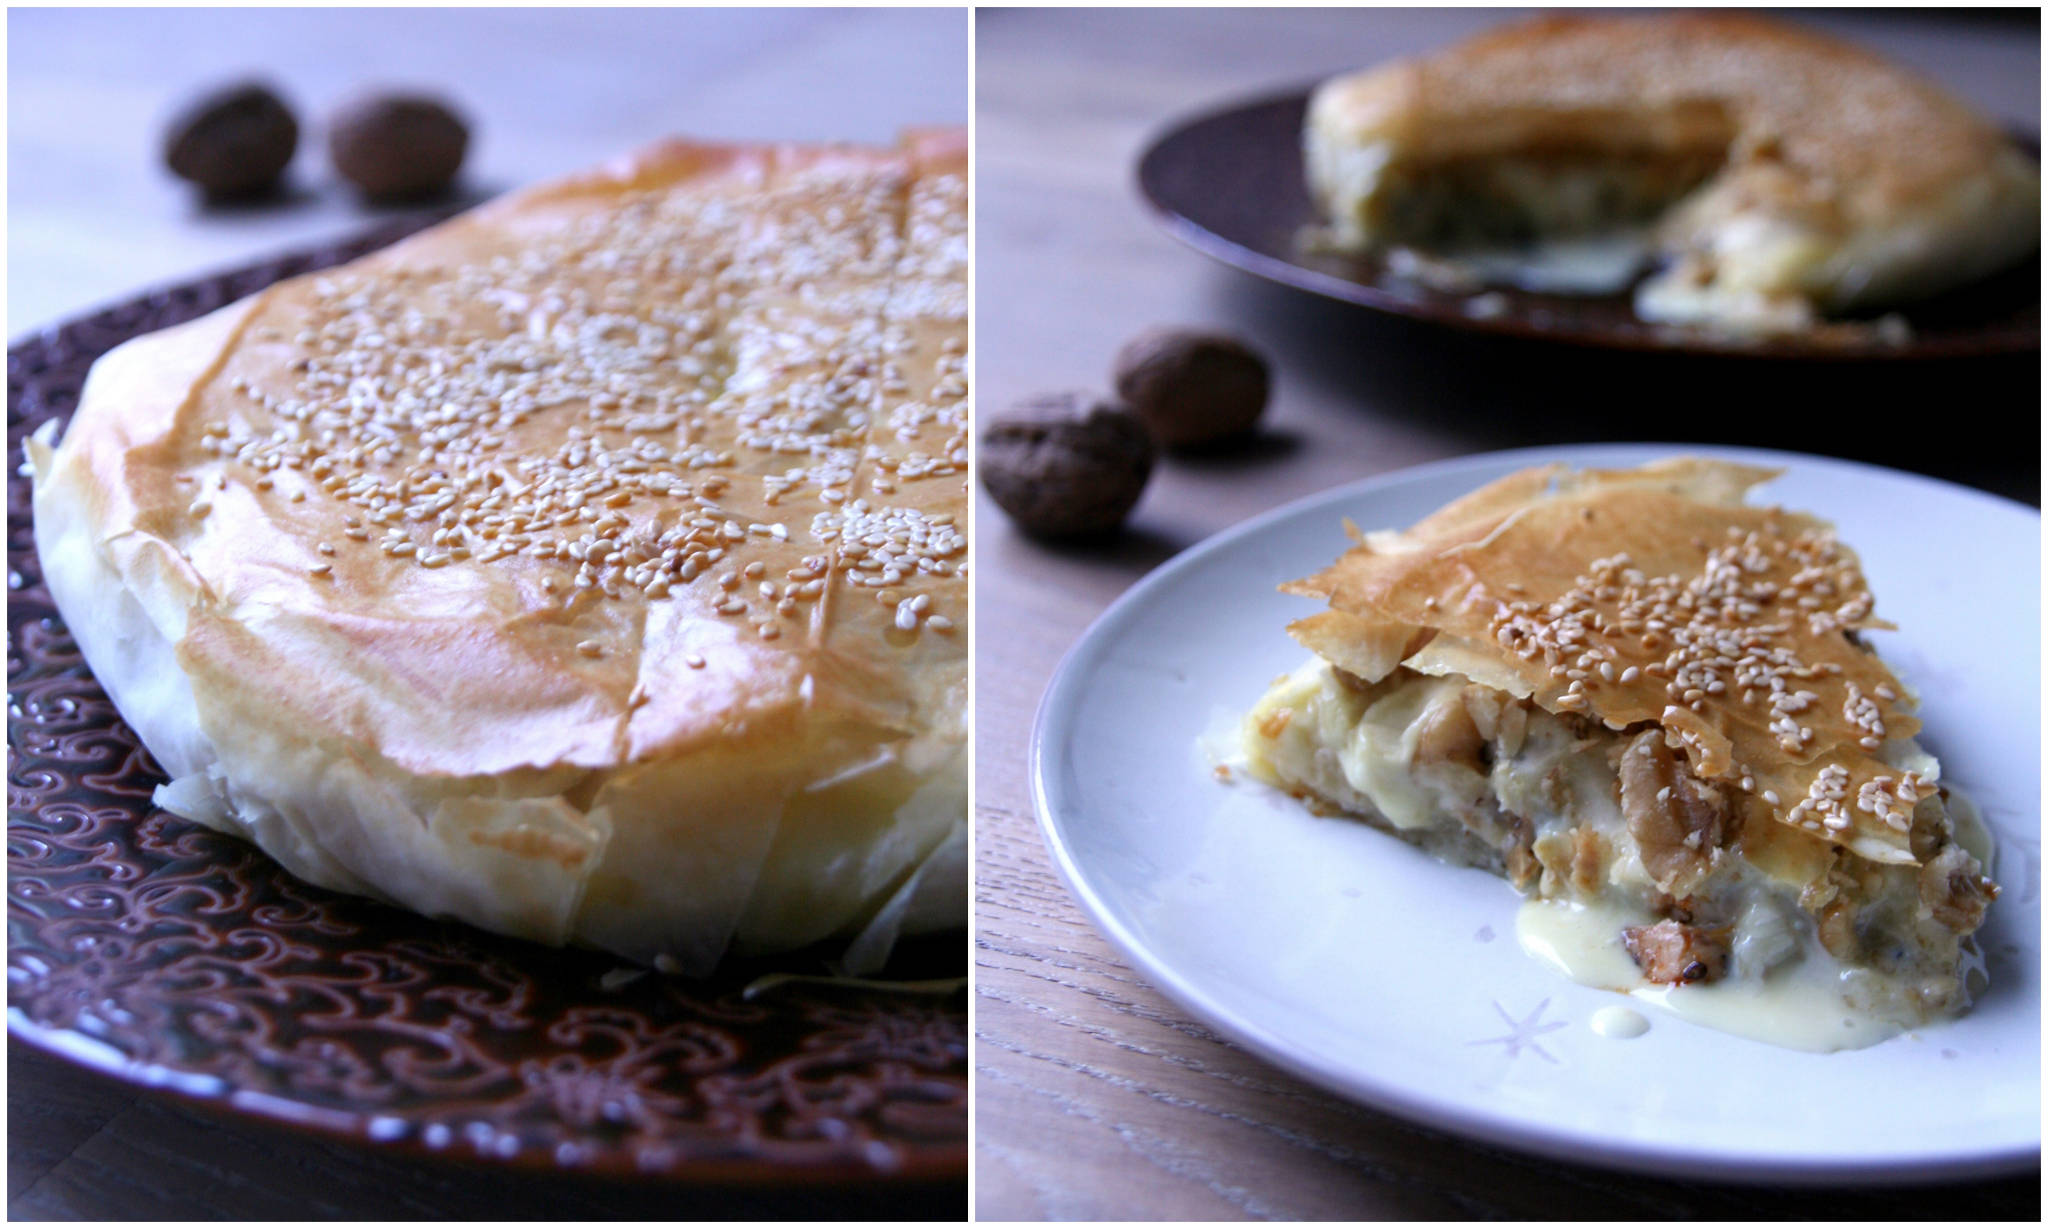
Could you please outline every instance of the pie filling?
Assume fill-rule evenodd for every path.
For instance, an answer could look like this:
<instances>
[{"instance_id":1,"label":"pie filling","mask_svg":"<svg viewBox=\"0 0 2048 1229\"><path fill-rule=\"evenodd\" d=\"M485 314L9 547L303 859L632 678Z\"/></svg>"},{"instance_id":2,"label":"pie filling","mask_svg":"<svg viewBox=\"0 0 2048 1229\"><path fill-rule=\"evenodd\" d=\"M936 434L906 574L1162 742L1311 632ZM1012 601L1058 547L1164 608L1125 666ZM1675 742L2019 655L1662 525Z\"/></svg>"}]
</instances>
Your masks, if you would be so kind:
<instances>
[{"instance_id":1,"label":"pie filling","mask_svg":"<svg viewBox=\"0 0 2048 1229\"><path fill-rule=\"evenodd\" d=\"M1366 226L1385 242L1448 250L1530 244L1539 239L1586 235L1632 228L1654 221L1720 169L1726 153L1720 149L1636 157L1564 150L1540 155L1469 157L1427 164L1397 163L1389 166L1375 192L1361 203L1370 216Z\"/></svg>"},{"instance_id":2,"label":"pie filling","mask_svg":"<svg viewBox=\"0 0 2048 1229\"><path fill-rule=\"evenodd\" d=\"M1995 889L1985 877L1989 839L1964 796L1943 786L1913 803L1909 841L1918 865L1876 862L1778 821L1768 804L1729 781L1702 781L1656 722L1615 730L1573 712L1557 713L1455 674L1424 674L1402 665L1372 684L1318 657L1274 685L1245 720L1244 743L1250 773L1325 811L1368 821L1447 862L1501 874L1527 899L1518 926L1524 946L1582 983L1629 992L1710 1027L1800 1049L1823 1051L1864 1046L1962 1010L1982 973L1972 941ZM1912 738L1890 738L1874 754L1895 769L1932 781L1939 766Z\"/></svg>"},{"instance_id":3,"label":"pie filling","mask_svg":"<svg viewBox=\"0 0 2048 1229\"><path fill-rule=\"evenodd\" d=\"M1752 208L1757 186L1744 186L1743 171L1733 134L1708 127L1692 142L1601 149L1552 140L1518 151L1420 160L1386 140L1352 145L1312 136L1307 145L1309 177L1332 224L1316 241L1341 252L1380 252L1391 273L1451 294L1469 294L1487 286L1510 286L1538 293L1589 296L1632 295L1634 310L1643 321L1763 334L1809 329L1817 322L1813 288L1842 257L1825 237L1785 217Z\"/></svg>"},{"instance_id":4,"label":"pie filling","mask_svg":"<svg viewBox=\"0 0 2048 1229\"><path fill-rule=\"evenodd\" d=\"M1759 215L1729 223L1729 194L1712 185L1723 164L1721 153L1628 158L1603 155L1473 158L1426 166L1384 165L1371 190L1358 198L1355 222L1337 227L1336 247L1384 251L1389 271L1446 293L1468 294L1489 286L1572 296L1631 296L1636 315L1648 322L1767 334L1805 329L1816 323L1814 304L1801 288L1828 258L1828 246L1803 228Z\"/></svg>"}]
</instances>

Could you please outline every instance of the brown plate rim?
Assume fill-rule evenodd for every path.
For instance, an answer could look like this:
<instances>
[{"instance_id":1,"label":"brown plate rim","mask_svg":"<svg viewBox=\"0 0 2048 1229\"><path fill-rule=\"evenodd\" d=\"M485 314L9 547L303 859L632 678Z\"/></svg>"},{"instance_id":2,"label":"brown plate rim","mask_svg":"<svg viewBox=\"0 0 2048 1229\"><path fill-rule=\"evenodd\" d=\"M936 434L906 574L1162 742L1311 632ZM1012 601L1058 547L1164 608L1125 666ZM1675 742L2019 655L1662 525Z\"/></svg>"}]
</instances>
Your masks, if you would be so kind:
<instances>
[{"instance_id":1,"label":"brown plate rim","mask_svg":"<svg viewBox=\"0 0 2048 1229\"><path fill-rule=\"evenodd\" d=\"M9 1041L217 1119L271 1128L420 1160L582 1179L731 1188L791 1185L809 1189L856 1185L880 1190L964 1183L970 1162L965 1126L957 1139L873 1139L792 1159L743 1134L693 1152L691 1139L629 1147L590 1143L565 1161L557 1148L523 1145L506 1155L447 1129L421 1131L416 1105L386 1111L363 1103L348 1109L237 1086L199 1068L138 1057L73 1025L35 1018L21 1007L15 957L38 926L52 926L16 899L15 841L57 840L39 818L40 798L17 782L62 761L19 737L33 732L23 686L54 676L28 628L62 626L47 598L31 537L25 477L17 467L9 476ZM204 313L290 276L332 266L389 245L454 212L439 210L389 219L351 235L175 283L30 332L9 343L9 433L11 461L22 464L21 441L38 421L69 414L25 407L40 395L34 374L48 369L78 381L91 360L121 341ZM338 914L365 939L399 934L405 943L429 944L446 935L453 964L475 954L483 974L521 958L623 965L599 953L560 953L454 923L420 918L300 884L254 852L263 872L291 885L292 898ZM963 1106L971 1082L966 1057L967 1008L962 994L935 999L860 989L802 986L774 990L747 1006L785 1014L775 1029L795 1039L781 1058L806 1058L830 1026L812 1021L831 1018L842 1004L889 1003L940 1008L960 1037L957 1054L942 1046L937 1080L958 1086ZM704 1007L698 1027L734 1000L740 982L722 972L713 982L695 983L648 974L647 1018L654 1021L685 998ZM160 813L144 801L127 808L123 853L139 851L153 814L184 839L241 844ZM154 760L126 750L134 740L117 716L88 732L127 740L115 775L156 774ZM611 1012L628 1011L629 1005L562 982L541 992ZM920 941L927 965L957 940L960 968L968 967L971 956L964 930ZM741 1035L737 1049L747 1053L746 1065L714 1074L743 1079L765 1064ZM804 971L816 971L817 953L789 958ZM744 1030L745 1020L728 1019L715 1027ZM240 883L241 869L231 867L220 872ZM75 677L90 679L81 662Z\"/></svg>"},{"instance_id":2,"label":"brown plate rim","mask_svg":"<svg viewBox=\"0 0 2048 1229\"><path fill-rule=\"evenodd\" d=\"M1473 315L1463 306L1471 298L1426 290L1411 283L1387 284L1345 276L1261 251L1241 237L1222 233L1188 215L1189 201L1168 184L1161 168L1191 147L1204 151L1221 125L1243 123L1265 112L1292 112L1296 133L1316 81L1190 112L1167 122L1147 138L1132 166L1136 192L1156 224L1176 240L1215 261L1279 285L1389 315L1478 334L1607 350L1740 359L1901 362L1991 357L2040 351L2039 326L2013 333L1949 331L1900 344L1780 339L1759 343L1692 330L1647 326L1626 330L1571 325L1555 314L1522 310L1522 301L1573 303L1569 298L1508 291L1510 309L1495 316ZM1290 142L1270 153L1300 184L1302 173L1299 141ZM2033 134L2013 132L2014 140L2038 158L2038 140ZM1302 226L1316 221L1311 212L1289 223Z\"/></svg>"}]
</instances>

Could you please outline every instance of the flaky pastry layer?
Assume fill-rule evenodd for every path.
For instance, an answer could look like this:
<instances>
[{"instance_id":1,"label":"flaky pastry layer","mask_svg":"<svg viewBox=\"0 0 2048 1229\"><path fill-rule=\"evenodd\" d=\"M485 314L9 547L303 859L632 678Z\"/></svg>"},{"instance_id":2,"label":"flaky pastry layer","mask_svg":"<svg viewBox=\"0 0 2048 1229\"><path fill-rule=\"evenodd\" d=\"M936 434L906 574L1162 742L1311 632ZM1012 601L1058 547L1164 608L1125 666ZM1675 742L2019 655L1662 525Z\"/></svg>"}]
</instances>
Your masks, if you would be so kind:
<instances>
[{"instance_id":1,"label":"flaky pastry layer","mask_svg":"<svg viewBox=\"0 0 2048 1229\"><path fill-rule=\"evenodd\" d=\"M1317 805L1385 828L1448 861L1493 869L1530 897L1598 910L1647 982L1679 985L1734 977L1754 985L1804 951L1815 1004L1843 1002L1894 1030L1965 1006L1974 954L1965 944L1999 891L1985 873L1987 839L1968 801L1939 783L1940 764L1919 745L1913 697L1862 639L1881 623L1855 556L1819 518L1746 502L1776 470L1685 456L1626 470L1523 469L1452 502L1408 529L1351 534L1357 544L1321 573L1281 588L1330 605L1288 627L1315 658L1275 683L1244 722L1248 771Z\"/></svg>"},{"instance_id":2,"label":"flaky pastry layer","mask_svg":"<svg viewBox=\"0 0 2048 1229\"><path fill-rule=\"evenodd\" d=\"M1315 91L1304 138L1310 185L1341 246L1367 250L1418 239L1402 232L1403 200L1448 176L1470 180L1474 166L1515 162L1536 196L1590 192L1572 170L1625 172L1664 167L1669 188L1656 245L1673 266L1638 293L1638 309L1649 318L1773 330L1809 322L1807 305L1836 312L1914 300L1975 279L2038 248L2039 169L1996 129L1941 89L1868 53L1791 26L1744 16L1688 14L1636 19L1552 17L1492 32L1437 53L1333 79ZM1584 213L1547 199L1523 202L1531 216Z\"/></svg>"},{"instance_id":3,"label":"flaky pastry layer","mask_svg":"<svg viewBox=\"0 0 2048 1229\"><path fill-rule=\"evenodd\" d=\"M1370 533L1326 571L1283 587L1288 592L1327 599L1331 609L1289 627L1306 648L1371 682L1403 665L1425 674L1457 674L1556 712L1576 713L1613 731L1654 722L1682 746L1693 773L1755 794L1779 821L1880 862L1913 863L1909 834L1912 807L1934 784L1886 762L1885 743L1918 732L1909 692L1857 633L1882 626L1854 554L1816 517L1744 503L1746 493L1777 471L1707 459L1677 458L1629 470L1571 470L1559 464L1519 471L1454 502L1407 530Z\"/></svg>"},{"instance_id":4,"label":"flaky pastry layer","mask_svg":"<svg viewBox=\"0 0 2048 1229\"><path fill-rule=\"evenodd\" d=\"M174 780L159 797L167 808L253 839L306 879L550 943L581 942L699 973L730 951L773 952L839 936L860 969L880 963L900 926L964 923L966 622L966 159L962 134L928 132L892 148L663 144L599 171L510 196L354 264L282 283L201 320L127 343L97 363L61 446L33 443L37 541L52 593L96 674Z\"/></svg>"}]
</instances>

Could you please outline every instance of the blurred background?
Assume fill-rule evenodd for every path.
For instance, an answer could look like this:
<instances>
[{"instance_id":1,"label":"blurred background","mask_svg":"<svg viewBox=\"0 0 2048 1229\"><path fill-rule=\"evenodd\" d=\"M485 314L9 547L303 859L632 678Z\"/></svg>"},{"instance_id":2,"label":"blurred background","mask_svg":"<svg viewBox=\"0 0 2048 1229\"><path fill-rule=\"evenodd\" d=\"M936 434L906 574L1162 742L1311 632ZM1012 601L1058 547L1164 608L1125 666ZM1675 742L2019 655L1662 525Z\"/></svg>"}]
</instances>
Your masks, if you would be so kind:
<instances>
[{"instance_id":1,"label":"blurred background","mask_svg":"<svg viewBox=\"0 0 2048 1229\"><path fill-rule=\"evenodd\" d=\"M1243 472L1223 461L1158 472L1133 522L1139 531L1171 534L1176 549L1257 509L1244 500L1254 484L1264 507L1367 474L1459 453L1570 441L1657 438L1739 443L1852 456L1934 473L2038 503L2036 434L2014 449L1986 452L1981 433L2011 412L2031 423L2039 408L2039 356L1992 363L1795 363L1638 356L1480 336L1416 324L1268 284L1200 257L1156 227L1134 187L1135 160L1153 138L1179 120L1308 85L1335 73L1438 48L1530 10L1466 9L980 9L977 20L977 396L985 413L1039 390L1103 386L1114 352L1132 333L1161 322L1233 329L1271 355L1276 381L1264 456L1284 463ZM2038 137L2041 93L2039 12L1774 10L1775 15L1848 39L1935 79L2002 125ZM1855 401L1876 396L1899 406L1964 398L1969 431L1871 437L1856 426ZM1814 404L1820 411L1800 422L1749 417L1759 380L1785 405ZM1180 493L1200 518L1169 525Z\"/></svg>"},{"instance_id":2,"label":"blurred background","mask_svg":"<svg viewBox=\"0 0 2048 1229\"><path fill-rule=\"evenodd\" d=\"M369 88L392 87L443 95L469 120L472 141L454 200L478 199L589 165L668 135L747 140L891 141L903 126L967 122L968 16L961 9L230 9L33 9L8 13L8 334L10 338L156 285L361 229L393 211L366 208L328 166L324 119L336 105ZM281 200L212 209L162 166L163 129L179 108L207 89L247 78L267 80L298 114L301 140Z\"/></svg>"}]
</instances>

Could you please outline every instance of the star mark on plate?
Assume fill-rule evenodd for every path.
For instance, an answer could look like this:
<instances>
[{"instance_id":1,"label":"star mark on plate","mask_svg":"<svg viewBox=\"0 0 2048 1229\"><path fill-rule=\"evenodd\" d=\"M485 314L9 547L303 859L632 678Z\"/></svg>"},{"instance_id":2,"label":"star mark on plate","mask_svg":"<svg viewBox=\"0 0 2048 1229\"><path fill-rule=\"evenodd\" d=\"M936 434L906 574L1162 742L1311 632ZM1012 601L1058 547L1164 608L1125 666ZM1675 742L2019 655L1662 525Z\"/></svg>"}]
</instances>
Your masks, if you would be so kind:
<instances>
[{"instance_id":1,"label":"star mark on plate","mask_svg":"<svg viewBox=\"0 0 2048 1229\"><path fill-rule=\"evenodd\" d=\"M1526 1048L1555 1065L1559 1060L1535 1041L1540 1035L1565 1028L1567 1024L1563 1021L1539 1022L1550 1003L1546 997L1524 1019L1517 1020L1496 1000L1492 1005L1509 1028L1509 1032L1500 1036L1469 1041L1468 1046L1501 1045L1506 1056L1511 1059L1518 1057Z\"/></svg>"}]
</instances>

